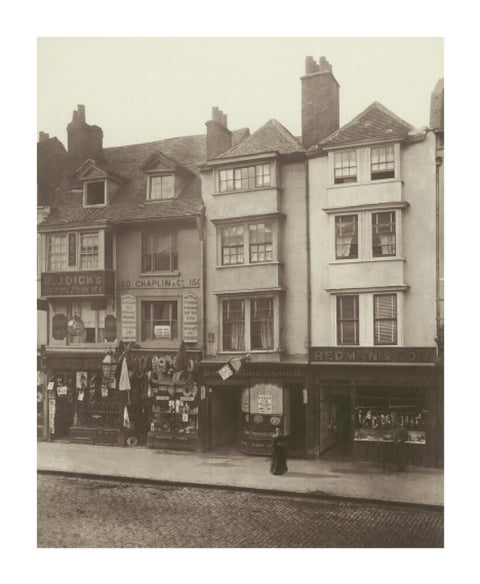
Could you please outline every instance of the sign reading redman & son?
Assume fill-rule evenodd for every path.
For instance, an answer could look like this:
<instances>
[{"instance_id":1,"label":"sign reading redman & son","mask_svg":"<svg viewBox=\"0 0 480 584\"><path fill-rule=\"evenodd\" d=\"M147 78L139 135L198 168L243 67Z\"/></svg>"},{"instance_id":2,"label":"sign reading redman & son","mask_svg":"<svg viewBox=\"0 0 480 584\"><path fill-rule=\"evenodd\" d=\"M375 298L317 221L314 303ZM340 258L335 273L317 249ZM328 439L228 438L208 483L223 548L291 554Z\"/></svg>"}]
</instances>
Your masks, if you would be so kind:
<instances>
[{"instance_id":1,"label":"sign reading redman & son","mask_svg":"<svg viewBox=\"0 0 480 584\"><path fill-rule=\"evenodd\" d=\"M315 347L310 348L310 361L314 363L330 363L334 362L339 363L434 363L436 359L436 348L425 347L425 348L408 347L380 348L375 347L365 348Z\"/></svg>"}]
</instances>

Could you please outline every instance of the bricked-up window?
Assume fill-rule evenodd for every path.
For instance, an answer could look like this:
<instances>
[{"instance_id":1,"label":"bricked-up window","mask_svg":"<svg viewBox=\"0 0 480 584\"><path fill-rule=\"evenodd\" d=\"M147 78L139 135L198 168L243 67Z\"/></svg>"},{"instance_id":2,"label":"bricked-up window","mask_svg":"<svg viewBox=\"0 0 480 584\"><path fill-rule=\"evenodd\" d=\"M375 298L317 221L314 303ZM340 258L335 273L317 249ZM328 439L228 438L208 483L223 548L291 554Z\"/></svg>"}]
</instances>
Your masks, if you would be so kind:
<instances>
[{"instance_id":1,"label":"bricked-up window","mask_svg":"<svg viewBox=\"0 0 480 584\"><path fill-rule=\"evenodd\" d=\"M250 302L251 327L250 332L252 350L264 350L273 349L274 345L273 298L252 298Z\"/></svg>"},{"instance_id":2,"label":"bricked-up window","mask_svg":"<svg viewBox=\"0 0 480 584\"><path fill-rule=\"evenodd\" d=\"M373 257L392 256L396 255L396 239L395 216L395 211L390 212L372 213L372 251Z\"/></svg>"},{"instance_id":3,"label":"bricked-up window","mask_svg":"<svg viewBox=\"0 0 480 584\"><path fill-rule=\"evenodd\" d=\"M396 294L384 294L380 295L374 295L374 345L393 345L397 344L397 298Z\"/></svg>"},{"instance_id":4,"label":"bricked-up window","mask_svg":"<svg viewBox=\"0 0 480 584\"><path fill-rule=\"evenodd\" d=\"M260 223L256 224L249 225L250 262L253 263L271 261L273 260L273 246L272 225L269 223Z\"/></svg>"},{"instance_id":5,"label":"bricked-up window","mask_svg":"<svg viewBox=\"0 0 480 584\"><path fill-rule=\"evenodd\" d=\"M170 340L178 338L178 301L145 301L141 303L142 311L142 331L141 335L142 341L161 339L166 339Z\"/></svg>"},{"instance_id":6,"label":"bricked-up window","mask_svg":"<svg viewBox=\"0 0 480 584\"><path fill-rule=\"evenodd\" d=\"M358 295L350 295L348 296L337 296L337 341L339 345L359 345L359 299Z\"/></svg>"},{"instance_id":7,"label":"bricked-up window","mask_svg":"<svg viewBox=\"0 0 480 584\"><path fill-rule=\"evenodd\" d=\"M219 171L219 193L241 190L246 190L269 186L271 185L271 164L260 164L254 166L226 169Z\"/></svg>"},{"instance_id":8,"label":"bricked-up window","mask_svg":"<svg viewBox=\"0 0 480 584\"><path fill-rule=\"evenodd\" d=\"M98 231L94 233L84 233L80 234L80 270L92 270L98 268L99 260L99 236Z\"/></svg>"},{"instance_id":9,"label":"bricked-up window","mask_svg":"<svg viewBox=\"0 0 480 584\"><path fill-rule=\"evenodd\" d=\"M334 153L334 180L335 184L347 183L352 182L356 182L357 178L357 152L354 150L351 151L339 152Z\"/></svg>"},{"instance_id":10,"label":"bricked-up window","mask_svg":"<svg viewBox=\"0 0 480 584\"><path fill-rule=\"evenodd\" d=\"M85 206L105 205L106 203L105 187L106 185L105 181L99 181L97 182L91 182L85 183Z\"/></svg>"},{"instance_id":11,"label":"bricked-up window","mask_svg":"<svg viewBox=\"0 0 480 584\"><path fill-rule=\"evenodd\" d=\"M242 299L223 300L223 350L245 351L245 301Z\"/></svg>"},{"instance_id":12,"label":"bricked-up window","mask_svg":"<svg viewBox=\"0 0 480 584\"><path fill-rule=\"evenodd\" d=\"M335 247L336 259L354 259L358 258L358 216L356 215L343 215L335 217Z\"/></svg>"},{"instance_id":13,"label":"bricked-up window","mask_svg":"<svg viewBox=\"0 0 480 584\"><path fill-rule=\"evenodd\" d=\"M232 226L224 227L221 232L222 265L227 265L244 264L244 229L242 225Z\"/></svg>"},{"instance_id":14,"label":"bricked-up window","mask_svg":"<svg viewBox=\"0 0 480 584\"><path fill-rule=\"evenodd\" d=\"M67 234L53 234L47 236L47 270L52 271L61 271L66 269L67 265Z\"/></svg>"},{"instance_id":15,"label":"bricked-up window","mask_svg":"<svg viewBox=\"0 0 480 584\"><path fill-rule=\"evenodd\" d=\"M395 162L394 155L394 146L387 146L385 147L377 147L371 149L371 180L376 180L390 178L394 178L395 174L395 170L394 166Z\"/></svg>"},{"instance_id":16,"label":"bricked-up window","mask_svg":"<svg viewBox=\"0 0 480 584\"><path fill-rule=\"evenodd\" d=\"M174 198L174 178L173 174L168 174L170 175L154 176L150 177L149 190L149 200L158 200L169 199Z\"/></svg>"},{"instance_id":17,"label":"bricked-up window","mask_svg":"<svg viewBox=\"0 0 480 584\"><path fill-rule=\"evenodd\" d=\"M178 261L176 243L176 232L154 232L143 234L142 245L142 272L158 272L165 271L170 272L178 269Z\"/></svg>"}]
</instances>

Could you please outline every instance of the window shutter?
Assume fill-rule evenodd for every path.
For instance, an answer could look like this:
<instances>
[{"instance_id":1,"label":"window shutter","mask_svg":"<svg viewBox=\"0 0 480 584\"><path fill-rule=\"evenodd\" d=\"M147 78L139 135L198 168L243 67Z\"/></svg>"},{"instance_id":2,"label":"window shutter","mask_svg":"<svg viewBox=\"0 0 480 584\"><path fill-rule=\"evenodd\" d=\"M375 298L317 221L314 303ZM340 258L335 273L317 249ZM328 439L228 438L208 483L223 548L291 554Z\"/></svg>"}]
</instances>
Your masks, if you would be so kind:
<instances>
[{"instance_id":1,"label":"window shutter","mask_svg":"<svg viewBox=\"0 0 480 584\"><path fill-rule=\"evenodd\" d=\"M69 233L68 236L68 263L69 267L76 266L76 233Z\"/></svg>"}]
</instances>

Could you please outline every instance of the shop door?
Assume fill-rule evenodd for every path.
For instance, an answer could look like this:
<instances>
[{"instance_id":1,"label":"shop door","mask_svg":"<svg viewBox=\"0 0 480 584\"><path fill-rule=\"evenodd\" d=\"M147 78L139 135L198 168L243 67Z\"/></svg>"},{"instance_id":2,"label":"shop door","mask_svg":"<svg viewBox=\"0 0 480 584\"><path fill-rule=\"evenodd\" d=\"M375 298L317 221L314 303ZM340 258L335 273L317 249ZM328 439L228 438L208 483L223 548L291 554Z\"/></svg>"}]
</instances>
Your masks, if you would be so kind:
<instances>
[{"instance_id":1,"label":"shop door","mask_svg":"<svg viewBox=\"0 0 480 584\"><path fill-rule=\"evenodd\" d=\"M210 425L210 443L211 449L226 447L236 447L238 434L238 424L240 412L240 388L236 387L215 387L210 395L209 393L210 411L209 421Z\"/></svg>"},{"instance_id":2,"label":"shop door","mask_svg":"<svg viewBox=\"0 0 480 584\"><path fill-rule=\"evenodd\" d=\"M288 442L288 456L301 458L305 456L305 434L306 430L305 425L305 406L303 402L303 394L301 388L290 388L290 430Z\"/></svg>"}]
</instances>

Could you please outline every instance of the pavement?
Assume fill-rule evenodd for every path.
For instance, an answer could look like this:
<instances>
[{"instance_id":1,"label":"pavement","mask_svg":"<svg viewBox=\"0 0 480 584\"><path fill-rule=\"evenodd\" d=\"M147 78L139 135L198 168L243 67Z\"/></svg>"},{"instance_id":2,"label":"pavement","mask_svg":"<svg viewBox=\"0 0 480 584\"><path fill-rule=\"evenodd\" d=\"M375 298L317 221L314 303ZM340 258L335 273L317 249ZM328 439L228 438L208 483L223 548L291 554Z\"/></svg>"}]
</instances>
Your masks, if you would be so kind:
<instances>
[{"instance_id":1,"label":"pavement","mask_svg":"<svg viewBox=\"0 0 480 584\"><path fill-rule=\"evenodd\" d=\"M322 459L308 460L298 459L288 460L288 472L276 477L269 472L269 458L247 455L231 450L200 453L151 449L142 446L128 447L76 444L65 442L37 442L37 471L47 472L178 485L188 485L325 497L355 500L396 503L444 508L444 474L442 469L408 466L404 472L396 472L386 469L377 463Z\"/></svg>"}]
</instances>

